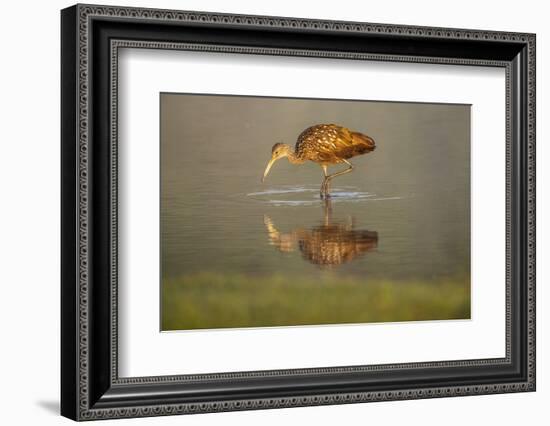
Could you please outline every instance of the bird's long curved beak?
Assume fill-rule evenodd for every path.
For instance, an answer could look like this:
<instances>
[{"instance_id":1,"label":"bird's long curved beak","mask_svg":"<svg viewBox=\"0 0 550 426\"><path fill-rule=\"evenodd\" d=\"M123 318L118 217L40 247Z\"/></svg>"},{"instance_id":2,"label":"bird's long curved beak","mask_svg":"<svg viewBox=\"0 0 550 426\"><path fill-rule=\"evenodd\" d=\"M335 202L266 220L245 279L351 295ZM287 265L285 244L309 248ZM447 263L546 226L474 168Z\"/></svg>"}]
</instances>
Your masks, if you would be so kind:
<instances>
[{"instance_id":1,"label":"bird's long curved beak","mask_svg":"<svg viewBox=\"0 0 550 426\"><path fill-rule=\"evenodd\" d=\"M268 163L265 169L262 179L261 178L262 183L264 182L272 166L277 159L276 157L273 157Z\"/></svg>"}]
</instances>

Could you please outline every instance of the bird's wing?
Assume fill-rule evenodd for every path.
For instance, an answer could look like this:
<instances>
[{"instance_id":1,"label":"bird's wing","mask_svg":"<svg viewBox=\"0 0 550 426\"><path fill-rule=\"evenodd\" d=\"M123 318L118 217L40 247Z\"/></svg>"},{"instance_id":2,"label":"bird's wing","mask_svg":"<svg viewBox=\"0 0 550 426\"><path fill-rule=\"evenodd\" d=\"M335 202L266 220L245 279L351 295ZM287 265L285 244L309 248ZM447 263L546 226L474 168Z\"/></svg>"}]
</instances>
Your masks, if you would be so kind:
<instances>
[{"instance_id":1,"label":"bird's wing","mask_svg":"<svg viewBox=\"0 0 550 426\"><path fill-rule=\"evenodd\" d=\"M337 137L335 141L336 149L334 153L335 156L342 159L347 159L373 151L375 148L375 143L373 139L368 136L358 132L353 132L346 128L338 126L337 132Z\"/></svg>"},{"instance_id":2,"label":"bird's wing","mask_svg":"<svg viewBox=\"0 0 550 426\"><path fill-rule=\"evenodd\" d=\"M353 144L353 139L352 134L348 129L334 124L321 124L305 129L299 137L296 146L296 151L303 157L313 161L322 162L333 162L337 161L339 151L351 148Z\"/></svg>"},{"instance_id":3,"label":"bird's wing","mask_svg":"<svg viewBox=\"0 0 550 426\"><path fill-rule=\"evenodd\" d=\"M333 124L320 124L306 129L299 137L296 146L296 150L302 157L314 161L324 163L336 163L346 159L373 151L375 148L374 140L368 136L361 133L351 131L344 127Z\"/></svg>"}]
</instances>

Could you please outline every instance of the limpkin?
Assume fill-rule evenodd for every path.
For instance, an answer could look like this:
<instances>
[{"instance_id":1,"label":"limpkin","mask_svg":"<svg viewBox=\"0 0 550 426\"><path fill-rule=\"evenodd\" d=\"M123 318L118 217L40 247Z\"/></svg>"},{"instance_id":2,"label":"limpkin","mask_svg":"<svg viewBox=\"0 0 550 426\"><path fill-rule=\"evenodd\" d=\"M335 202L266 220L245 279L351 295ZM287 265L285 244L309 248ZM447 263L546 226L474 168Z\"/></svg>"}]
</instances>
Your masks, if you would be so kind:
<instances>
[{"instance_id":1,"label":"limpkin","mask_svg":"<svg viewBox=\"0 0 550 426\"><path fill-rule=\"evenodd\" d=\"M323 168L324 177L320 192L321 198L330 198L330 181L334 178L353 171L353 165L347 160L353 157L371 152L375 149L375 143L373 139L366 135L335 124L317 124L306 129L298 136L294 151L288 144L276 143L272 148L272 156L265 169L262 180L264 181L275 161L286 156L291 164L303 164L308 160L318 164ZM328 166L343 163L349 165L347 169L329 175L327 174Z\"/></svg>"},{"instance_id":2,"label":"limpkin","mask_svg":"<svg viewBox=\"0 0 550 426\"><path fill-rule=\"evenodd\" d=\"M265 214L264 220L270 243L283 253L293 252L298 247L304 259L321 267L331 267L350 262L368 252L376 249L378 244L378 233L374 231L354 229L354 221L349 222L333 221L332 216L332 210L328 198L325 202L324 222L310 228L297 228L287 233L280 232L270 218Z\"/></svg>"}]
</instances>

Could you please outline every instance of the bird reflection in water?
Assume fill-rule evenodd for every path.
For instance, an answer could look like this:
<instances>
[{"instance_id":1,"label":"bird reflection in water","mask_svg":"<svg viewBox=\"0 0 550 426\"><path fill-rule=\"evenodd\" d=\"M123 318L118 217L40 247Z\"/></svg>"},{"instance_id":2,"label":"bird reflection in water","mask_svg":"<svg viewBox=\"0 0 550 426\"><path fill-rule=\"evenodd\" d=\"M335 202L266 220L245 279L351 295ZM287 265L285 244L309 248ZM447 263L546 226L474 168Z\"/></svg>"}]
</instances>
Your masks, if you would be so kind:
<instances>
[{"instance_id":1,"label":"bird reflection in water","mask_svg":"<svg viewBox=\"0 0 550 426\"><path fill-rule=\"evenodd\" d=\"M324 220L320 225L309 228L298 228L286 233L281 233L276 227L273 221L268 216L264 214L264 223L267 230L270 243L280 251L285 253L295 251L297 247L305 260L322 267L329 266L335 266L350 262L377 248L378 242L378 232L354 229L354 221L352 217L345 221L336 221L332 219L332 209L330 200L326 199L324 203Z\"/></svg>"}]
</instances>

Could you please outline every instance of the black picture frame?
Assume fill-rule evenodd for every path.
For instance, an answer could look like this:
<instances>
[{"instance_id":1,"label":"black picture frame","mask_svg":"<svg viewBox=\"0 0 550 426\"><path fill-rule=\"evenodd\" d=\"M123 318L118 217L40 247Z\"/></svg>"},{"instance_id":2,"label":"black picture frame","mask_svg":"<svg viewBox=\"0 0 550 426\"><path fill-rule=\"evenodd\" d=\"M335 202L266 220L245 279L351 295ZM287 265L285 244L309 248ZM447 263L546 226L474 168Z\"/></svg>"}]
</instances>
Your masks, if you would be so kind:
<instances>
[{"instance_id":1,"label":"black picture frame","mask_svg":"<svg viewBox=\"0 0 550 426\"><path fill-rule=\"evenodd\" d=\"M61 389L61 414L75 420L83 420L239 410L528 391L535 391L535 34L284 18L88 5L76 5L61 11L62 92L61 143L62 176ZM202 375L118 378L117 339L117 162L116 129L117 52L120 47L211 50L246 54L291 55L364 60L381 60L503 67L506 71L507 173L506 250L506 358L366 366L330 366L314 369L264 371Z\"/></svg>"}]
</instances>

